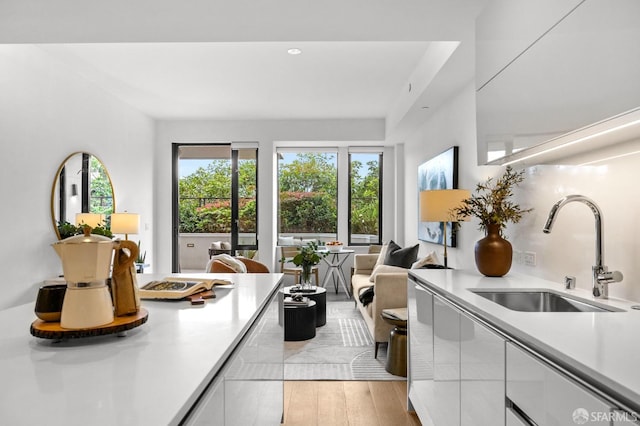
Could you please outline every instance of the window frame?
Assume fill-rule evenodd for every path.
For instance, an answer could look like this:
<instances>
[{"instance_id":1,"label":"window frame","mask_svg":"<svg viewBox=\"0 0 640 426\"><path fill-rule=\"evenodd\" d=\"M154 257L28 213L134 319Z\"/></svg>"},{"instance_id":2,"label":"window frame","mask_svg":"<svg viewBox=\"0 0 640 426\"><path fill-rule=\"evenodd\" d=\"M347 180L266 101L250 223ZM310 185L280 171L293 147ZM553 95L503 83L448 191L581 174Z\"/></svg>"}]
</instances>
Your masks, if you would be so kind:
<instances>
[{"instance_id":1,"label":"window frame","mask_svg":"<svg viewBox=\"0 0 640 426\"><path fill-rule=\"evenodd\" d=\"M379 169L378 178L378 241L376 245L382 245L383 205L383 151L377 151L359 150L356 148L348 151L348 216L347 220L348 230L348 246L370 246L370 243L354 243L352 239L352 183L353 181L351 172L352 154L378 154Z\"/></svg>"},{"instance_id":2,"label":"window frame","mask_svg":"<svg viewBox=\"0 0 640 426\"><path fill-rule=\"evenodd\" d=\"M281 154L299 154L310 153L331 154L335 156L335 169L336 193L335 197L336 209L335 233L331 240L340 238L340 220L341 216L339 207L340 179L340 150L336 147L327 147L280 147L276 149L277 156L276 161L276 181L277 203L276 219L275 223L276 229L276 238L278 239L283 236L287 236L293 233L281 232L281 193L280 170L280 158ZM315 238L322 242L327 239L319 236Z\"/></svg>"}]
</instances>

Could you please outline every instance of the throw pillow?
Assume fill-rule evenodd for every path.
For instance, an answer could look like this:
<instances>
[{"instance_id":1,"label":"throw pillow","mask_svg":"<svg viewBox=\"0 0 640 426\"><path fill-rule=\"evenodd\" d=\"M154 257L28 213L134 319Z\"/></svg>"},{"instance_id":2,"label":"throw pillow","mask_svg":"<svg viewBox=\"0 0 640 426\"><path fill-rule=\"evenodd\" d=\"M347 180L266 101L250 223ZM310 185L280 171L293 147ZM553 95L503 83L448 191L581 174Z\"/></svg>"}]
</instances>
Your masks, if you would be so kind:
<instances>
[{"instance_id":1,"label":"throw pillow","mask_svg":"<svg viewBox=\"0 0 640 426\"><path fill-rule=\"evenodd\" d=\"M412 247L402 248L393 241L389 241L389 245L384 261L385 265L397 266L409 269L413 263L417 260L417 255L419 248L418 244Z\"/></svg>"},{"instance_id":2,"label":"throw pillow","mask_svg":"<svg viewBox=\"0 0 640 426\"><path fill-rule=\"evenodd\" d=\"M293 236L280 236L282 237L278 237L278 245L281 246L291 246L295 245L294 238Z\"/></svg>"},{"instance_id":3,"label":"throw pillow","mask_svg":"<svg viewBox=\"0 0 640 426\"><path fill-rule=\"evenodd\" d=\"M382 246L380 251L376 262L373 268L374 269L378 266L384 264L384 261L388 250L389 244L385 242Z\"/></svg>"},{"instance_id":4,"label":"throw pillow","mask_svg":"<svg viewBox=\"0 0 640 426\"><path fill-rule=\"evenodd\" d=\"M426 256L418 260L411 265L411 269L417 269L429 264L439 264L439 261L437 255L435 251L432 251Z\"/></svg>"},{"instance_id":5,"label":"throw pillow","mask_svg":"<svg viewBox=\"0 0 640 426\"><path fill-rule=\"evenodd\" d=\"M217 241L219 242L212 242L210 246L210 248L216 250L220 250L221 248L221 242Z\"/></svg>"},{"instance_id":6,"label":"throw pillow","mask_svg":"<svg viewBox=\"0 0 640 426\"><path fill-rule=\"evenodd\" d=\"M401 267L389 265L383 265L385 264L375 267L375 268L372 272L369 279L370 282L375 282L375 277L376 279L377 274L384 273L389 273L402 272L406 273L408 269Z\"/></svg>"},{"instance_id":7,"label":"throw pillow","mask_svg":"<svg viewBox=\"0 0 640 426\"><path fill-rule=\"evenodd\" d=\"M236 271L236 273L247 273L246 265L242 262L231 256L227 254L218 254L220 255L213 256L211 260L217 260L222 262L228 266Z\"/></svg>"},{"instance_id":8,"label":"throw pillow","mask_svg":"<svg viewBox=\"0 0 640 426\"><path fill-rule=\"evenodd\" d=\"M226 250L230 250L231 248L231 243L225 241L220 243L221 249Z\"/></svg>"}]
</instances>

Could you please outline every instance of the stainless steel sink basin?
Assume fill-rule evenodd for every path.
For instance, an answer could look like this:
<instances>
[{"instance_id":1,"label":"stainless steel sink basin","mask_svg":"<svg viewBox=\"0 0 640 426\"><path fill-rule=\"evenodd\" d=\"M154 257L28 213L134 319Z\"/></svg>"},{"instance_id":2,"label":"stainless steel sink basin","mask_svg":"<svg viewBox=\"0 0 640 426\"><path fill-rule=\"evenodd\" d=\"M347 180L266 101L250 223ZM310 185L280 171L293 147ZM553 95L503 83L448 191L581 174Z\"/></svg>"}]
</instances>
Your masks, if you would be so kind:
<instances>
[{"instance_id":1,"label":"stainless steel sink basin","mask_svg":"<svg viewBox=\"0 0 640 426\"><path fill-rule=\"evenodd\" d=\"M557 293L545 290L516 290L508 289L504 290L486 289L469 290L476 294L512 310L526 312L609 312L620 311L619 309L597 305L571 297Z\"/></svg>"}]
</instances>

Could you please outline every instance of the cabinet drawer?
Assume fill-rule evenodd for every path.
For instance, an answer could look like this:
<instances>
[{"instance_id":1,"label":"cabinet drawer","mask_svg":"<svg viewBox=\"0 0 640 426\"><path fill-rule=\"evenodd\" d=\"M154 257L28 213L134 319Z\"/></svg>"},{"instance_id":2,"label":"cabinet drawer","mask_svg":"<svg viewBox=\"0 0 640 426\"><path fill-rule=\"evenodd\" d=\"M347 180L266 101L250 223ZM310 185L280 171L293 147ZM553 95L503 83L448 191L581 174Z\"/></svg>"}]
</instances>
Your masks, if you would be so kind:
<instances>
[{"instance_id":1,"label":"cabinet drawer","mask_svg":"<svg viewBox=\"0 0 640 426\"><path fill-rule=\"evenodd\" d=\"M591 416L591 413L609 413L613 408L608 404L576 383L565 377L555 370L511 343L507 343L507 358L506 388L507 398L519 408L539 426L564 425L574 424L574 416L584 415ZM590 425L610 425L608 421L594 421L589 417Z\"/></svg>"}]
</instances>

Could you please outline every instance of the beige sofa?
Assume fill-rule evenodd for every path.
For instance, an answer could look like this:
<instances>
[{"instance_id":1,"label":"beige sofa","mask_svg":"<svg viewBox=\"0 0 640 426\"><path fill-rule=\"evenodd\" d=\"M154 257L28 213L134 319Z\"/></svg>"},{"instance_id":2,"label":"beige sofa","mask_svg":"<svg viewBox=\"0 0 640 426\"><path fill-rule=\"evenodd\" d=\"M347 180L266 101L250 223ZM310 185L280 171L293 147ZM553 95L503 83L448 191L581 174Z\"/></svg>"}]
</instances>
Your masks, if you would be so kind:
<instances>
[{"instance_id":1,"label":"beige sofa","mask_svg":"<svg viewBox=\"0 0 640 426\"><path fill-rule=\"evenodd\" d=\"M389 334L393 327L382 320L380 316L383 309L394 308L403 308L407 306L407 282L408 274L400 268L395 268L399 272L387 272L375 274L374 282L369 281L379 254L355 254L354 259L354 273L351 278L354 300L357 307L361 313L370 331L375 343L374 357L377 357L379 344L388 342ZM362 290L373 285L374 287L374 300L365 307L358 297Z\"/></svg>"}]
</instances>

